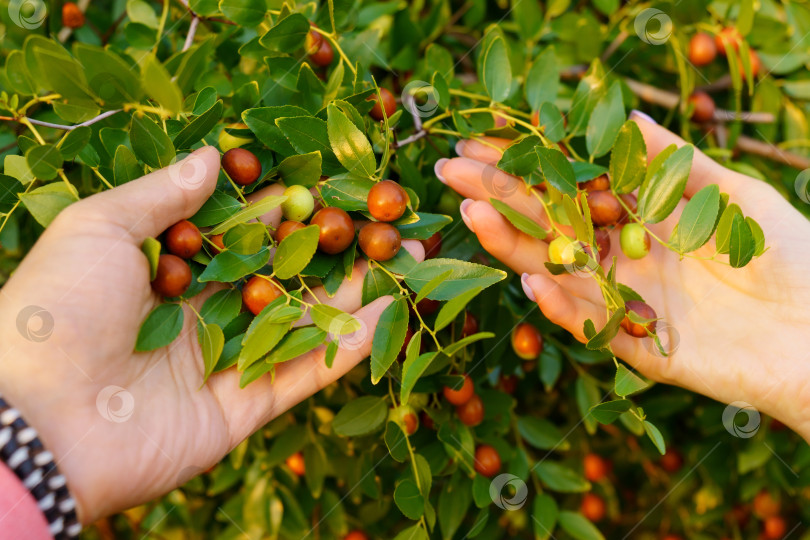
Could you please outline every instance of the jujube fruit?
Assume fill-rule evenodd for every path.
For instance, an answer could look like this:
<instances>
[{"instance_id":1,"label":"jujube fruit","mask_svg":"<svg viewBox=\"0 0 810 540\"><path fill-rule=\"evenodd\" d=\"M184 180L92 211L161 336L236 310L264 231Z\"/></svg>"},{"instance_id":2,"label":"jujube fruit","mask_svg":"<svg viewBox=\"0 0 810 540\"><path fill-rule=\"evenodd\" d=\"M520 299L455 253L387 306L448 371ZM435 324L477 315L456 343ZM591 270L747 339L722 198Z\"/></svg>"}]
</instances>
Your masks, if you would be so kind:
<instances>
[{"instance_id":1,"label":"jujube fruit","mask_svg":"<svg viewBox=\"0 0 810 540\"><path fill-rule=\"evenodd\" d=\"M768 491L763 489L753 498L753 512L758 518L763 519L778 515L781 509L781 505Z\"/></svg>"},{"instance_id":2,"label":"jujube fruit","mask_svg":"<svg viewBox=\"0 0 810 540\"><path fill-rule=\"evenodd\" d=\"M421 425L424 425L426 429L434 430L435 424L432 418L423 410L420 415L421 419Z\"/></svg>"},{"instance_id":3,"label":"jujube fruit","mask_svg":"<svg viewBox=\"0 0 810 540\"><path fill-rule=\"evenodd\" d=\"M305 224L298 221L289 220L281 223L276 230L275 234L275 238L278 243L280 243L288 236L294 232L301 229L305 228L307 226Z\"/></svg>"},{"instance_id":4,"label":"jujube fruit","mask_svg":"<svg viewBox=\"0 0 810 540\"><path fill-rule=\"evenodd\" d=\"M583 190L589 192L610 190L610 184L609 180L607 176L603 174L593 179L583 182L579 183L579 188Z\"/></svg>"},{"instance_id":5,"label":"jujube fruit","mask_svg":"<svg viewBox=\"0 0 810 540\"><path fill-rule=\"evenodd\" d=\"M234 123L226 126L221 131L218 137L218 146L222 152L226 152L232 149L240 147L252 141L252 139L250 138L241 137L228 133L226 128L239 129L248 129L247 125L243 123Z\"/></svg>"},{"instance_id":6,"label":"jujube fruit","mask_svg":"<svg viewBox=\"0 0 810 540\"><path fill-rule=\"evenodd\" d=\"M370 213L376 220L384 222L389 222L397 220L405 213L409 199L406 191L397 183L391 180L384 180L375 184L370 190L367 198L368 208Z\"/></svg>"},{"instance_id":7,"label":"jujube fruit","mask_svg":"<svg viewBox=\"0 0 810 540\"><path fill-rule=\"evenodd\" d=\"M220 252L226 249L224 242L224 233L220 234L212 235L209 239L215 247L210 248L215 254Z\"/></svg>"},{"instance_id":8,"label":"jujube fruit","mask_svg":"<svg viewBox=\"0 0 810 540\"><path fill-rule=\"evenodd\" d=\"M606 504L604 500L596 494L590 493L586 493L583 498L580 508L581 512L586 518L592 522L599 522L605 517L606 511Z\"/></svg>"},{"instance_id":9,"label":"jujube fruit","mask_svg":"<svg viewBox=\"0 0 810 540\"><path fill-rule=\"evenodd\" d=\"M456 412L461 422L468 426L473 427L481 423L484 416L484 406L482 400L478 395L475 394L461 405L456 406Z\"/></svg>"},{"instance_id":10,"label":"jujube fruit","mask_svg":"<svg viewBox=\"0 0 810 540\"><path fill-rule=\"evenodd\" d=\"M621 327L630 335L634 337L648 337L648 331L654 334L657 321L653 320L645 325L634 322L630 320L629 315L625 315L621 323ZM642 319L656 319L656 313L649 305L641 301L634 300L626 301L626 313L632 312Z\"/></svg>"},{"instance_id":11,"label":"jujube fruit","mask_svg":"<svg viewBox=\"0 0 810 540\"><path fill-rule=\"evenodd\" d=\"M461 386L457 388L452 388L448 386L443 386L443 393L446 400L453 405L462 405L470 400L474 394L474 386L470 377L465 374L463 382Z\"/></svg>"},{"instance_id":12,"label":"jujube fruit","mask_svg":"<svg viewBox=\"0 0 810 540\"><path fill-rule=\"evenodd\" d=\"M260 276L252 276L245 284L242 289L242 298L245 305L254 315L258 315L266 306L276 299L282 294L279 286L273 283L267 278Z\"/></svg>"},{"instance_id":13,"label":"jujube fruit","mask_svg":"<svg viewBox=\"0 0 810 540\"><path fill-rule=\"evenodd\" d=\"M713 118L715 110L715 104L713 100L706 92L700 91L695 91L689 98L689 102L693 110L691 117L694 121L702 123L711 121Z\"/></svg>"},{"instance_id":14,"label":"jujube fruit","mask_svg":"<svg viewBox=\"0 0 810 540\"><path fill-rule=\"evenodd\" d=\"M409 405L401 405L397 407L390 409L389 413L388 420L395 423L400 426L407 435L413 435L418 430L419 424L419 420L414 409Z\"/></svg>"},{"instance_id":15,"label":"jujube fruit","mask_svg":"<svg viewBox=\"0 0 810 540\"><path fill-rule=\"evenodd\" d=\"M312 30L307 33L305 40L305 49L306 53L310 55L316 53L320 48L323 41L323 36L317 31Z\"/></svg>"},{"instance_id":16,"label":"jujube fruit","mask_svg":"<svg viewBox=\"0 0 810 540\"><path fill-rule=\"evenodd\" d=\"M155 278L151 283L153 290L164 297L174 297L181 296L189 288L192 278L192 273L190 267L184 260L177 256L172 254L163 254L159 256Z\"/></svg>"},{"instance_id":17,"label":"jujube fruit","mask_svg":"<svg viewBox=\"0 0 810 540\"><path fill-rule=\"evenodd\" d=\"M549 261L555 264L560 264L564 265L571 264L575 261L575 256L578 249L580 248L579 243L563 236L559 236L549 243L548 252Z\"/></svg>"},{"instance_id":18,"label":"jujube fruit","mask_svg":"<svg viewBox=\"0 0 810 540\"><path fill-rule=\"evenodd\" d=\"M668 449L664 455L660 457L659 464L663 469L671 474L673 474L679 471L683 464L683 458L679 451L672 449Z\"/></svg>"},{"instance_id":19,"label":"jujube fruit","mask_svg":"<svg viewBox=\"0 0 810 540\"><path fill-rule=\"evenodd\" d=\"M327 207L318 211L311 220L310 224L318 225L320 229L318 246L321 251L330 254L336 254L345 250L353 242L355 233L353 222L347 212L337 207Z\"/></svg>"},{"instance_id":20,"label":"jujube fruit","mask_svg":"<svg viewBox=\"0 0 810 540\"><path fill-rule=\"evenodd\" d=\"M638 223L629 223L622 228L620 236L620 244L623 252L629 259L640 259L644 257L649 253L651 245L650 238L648 234L642 225Z\"/></svg>"},{"instance_id":21,"label":"jujube fruit","mask_svg":"<svg viewBox=\"0 0 810 540\"><path fill-rule=\"evenodd\" d=\"M630 193L618 195L619 197L624 204L622 211L622 216L617 224L629 223L631 220L630 214L628 212L624 207L626 206L632 214L637 214L637 199L635 195Z\"/></svg>"},{"instance_id":22,"label":"jujube fruit","mask_svg":"<svg viewBox=\"0 0 810 540\"><path fill-rule=\"evenodd\" d=\"M738 30L734 27L725 27L715 37L715 41L718 52L724 56L727 56L726 44L735 50L739 50L739 47L742 40L742 37Z\"/></svg>"},{"instance_id":23,"label":"jujube fruit","mask_svg":"<svg viewBox=\"0 0 810 540\"><path fill-rule=\"evenodd\" d=\"M292 472L298 476L303 476L305 473L305 462L303 456L300 452L296 452L287 458L285 462L288 467L292 470Z\"/></svg>"},{"instance_id":24,"label":"jujube fruit","mask_svg":"<svg viewBox=\"0 0 810 540\"><path fill-rule=\"evenodd\" d=\"M380 95L382 98L382 108L381 106L376 92L367 98L367 100L376 102L369 113L374 120L383 121L383 106L385 111L385 115L390 118L396 111L396 101L392 93L388 90L384 88L380 88Z\"/></svg>"},{"instance_id":25,"label":"jujube fruit","mask_svg":"<svg viewBox=\"0 0 810 540\"><path fill-rule=\"evenodd\" d=\"M436 232L427 239L421 241L425 251L425 259L429 259L438 256L441 249L442 243L442 237L440 232Z\"/></svg>"},{"instance_id":26,"label":"jujube fruit","mask_svg":"<svg viewBox=\"0 0 810 540\"><path fill-rule=\"evenodd\" d=\"M615 196L610 191L604 190L599 190L588 193L587 202L593 223L598 226L605 226L612 225L618 222L622 216L623 212L623 208Z\"/></svg>"},{"instance_id":27,"label":"jujube fruit","mask_svg":"<svg viewBox=\"0 0 810 540\"><path fill-rule=\"evenodd\" d=\"M761 65L760 59L757 53L753 50L749 48L749 62L752 74L755 79L761 69ZM744 66L740 62L740 71L743 78L747 78L746 77Z\"/></svg>"},{"instance_id":28,"label":"jujube fruit","mask_svg":"<svg viewBox=\"0 0 810 540\"><path fill-rule=\"evenodd\" d=\"M584 475L587 480L591 482L599 482L607 476L610 470L610 462L598 454L590 453L585 456L583 461L584 469Z\"/></svg>"},{"instance_id":29,"label":"jujube fruit","mask_svg":"<svg viewBox=\"0 0 810 540\"><path fill-rule=\"evenodd\" d=\"M362 531L358 530L354 530L350 532L345 536L344 536L343 540L369 540L369 537Z\"/></svg>"},{"instance_id":30,"label":"jujube fruit","mask_svg":"<svg viewBox=\"0 0 810 540\"><path fill-rule=\"evenodd\" d=\"M501 468L501 460L499 454L496 449L489 445L480 445L475 449L474 463L474 467L477 472L483 476L487 477L491 477L497 474Z\"/></svg>"},{"instance_id":31,"label":"jujube fruit","mask_svg":"<svg viewBox=\"0 0 810 540\"><path fill-rule=\"evenodd\" d=\"M403 345L397 357L397 361L403 362L406 357L407 348L410 342L414 335L414 332L409 325L406 330L406 333Z\"/></svg>"},{"instance_id":32,"label":"jujube fruit","mask_svg":"<svg viewBox=\"0 0 810 540\"><path fill-rule=\"evenodd\" d=\"M763 534L767 540L779 540L783 538L787 531L787 525L784 519L780 516L772 516L765 519L763 523Z\"/></svg>"},{"instance_id":33,"label":"jujube fruit","mask_svg":"<svg viewBox=\"0 0 810 540\"><path fill-rule=\"evenodd\" d=\"M511 343L514 351L522 360L534 360L539 356L543 349L543 338L539 331L530 323L523 322L516 326L511 335Z\"/></svg>"},{"instance_id":34,"label":"jujube fruit","mask_svg":"<svg viewBox=\"0 0 810 540\"><path fill-rule=\"evenodd\" d=\"M393 226L387 223L377 222L370 222L360 229L358 243L362 251L371 259L378 261L385 261L394 257L398 252L401 246L401 236L398 230Z\"/></svg>"},{"instance_id":35,"label":"jujube fruit","mask_svg":"<svg viewBox=\"0 0 810 540\"><path fill-rule=\"evenodd\" d=\"M717 46L714 39L709 35L705 33L697 33L691 38L689 46L689 61L696 66L703 66L712 62L717 54Z\"/></svg>"},{"instance_id":36,"label":"jujube fruit","mask_svg":"<svg viewBox=\"0 0 810 540\"><path fill-rule=\"evenodd\" d=\"M165 235L165 240L166 246L169 252L179 257L187 259L191 258L199 252L202 246L202 236L199 230L194 224L186 220L184 220L177 223L168 229Z\"/></svg>"},{"instance_id":37,"label":"jujube fruit","mask_svg":"<svg viewBox=\"0 0 810 540\"><path fill-rule=\"evenodd\" d=\"M85 22L85 15L75 2L65 2L62 7L62 23L64 27L75 29L82 27Z\"/></svg>"},{"instance_id":38,"label":"jujube fruit","mask_svg":"<svg viewBox=\"0 0 810 540\"><path fill-rule=\"evenodd\" d=\"M518 378L513 375L502 375L499 380L498 387L504 392L508 394L513 394L517 387L518 383Z\"/></svg>"},{"instance_id":39,"label":"jujube fruit","mask_svg":"<svg viewBox=\"0 0 810 540\"><path fill-rule=\"evenodd\" d=\"M421 315L430 315L436 312L441 306L441 302L436 300L425 298L416 303L416 307L418 311Z\"/></svg>"},{"instance_id":40,"label":"jujube fruit","mask_svg":"<svg viewBox=\"0 0 810 540\"><path fill-rule=\"evenodd\" d=\"M244 186L251 184L257 180L261 173L261 164L259 160L253 153L248 150L240 148L233 148L224 153L222 160L222 166L226 173L236 184Z\"/></svg>"},{"instance_id":41,"label":"jujube fruit","mask_svg":"<svg viewBox=\"0 0 810 540\"><path fill-rule=\"evenodd\" d=\"M600 262L605 259L609 255L611 248L611 240L609 231L601 228L596 228L594 231L594 238L596 245L596 249L598 253L598 259Z\"/></svg>"},{"instance_id":42,"label":"jujube fruit","mask_svg":"<svg viewBox=\"0 0 810 540\"><path fill-rule=\"evenodd\" d=\"M464 321L461 333L462 338L470 336L478 333L479 328L479 324L477 318L470 311L465 311Z\"/></svg>"},{"instance_id":43,"label":"jujube fruit","mask_svg":"<svg viewBox=\"0 0 810 540\"><path fill-rule=\"evenodd\" d=\"M312 63L319 67L326 67L330 65L334 57L334 52L332 47L328 40L322 38L321 42L317 50L313 53L309 54L309 58Z\"/></svg>"},{"instance_id":44,"label":"jujube fruit","mask_svg":"<svg viewBox=\"0 0 810 540\"><path fill-rule=\"evenodd\" d=\"M288 198L281 204L282 214L287 220L298 221L305 221L312 213L315 205L314 198L310 191L306 187L299 185L293 185L286 188L283 195Z\"/></svg>"}]
</instances>

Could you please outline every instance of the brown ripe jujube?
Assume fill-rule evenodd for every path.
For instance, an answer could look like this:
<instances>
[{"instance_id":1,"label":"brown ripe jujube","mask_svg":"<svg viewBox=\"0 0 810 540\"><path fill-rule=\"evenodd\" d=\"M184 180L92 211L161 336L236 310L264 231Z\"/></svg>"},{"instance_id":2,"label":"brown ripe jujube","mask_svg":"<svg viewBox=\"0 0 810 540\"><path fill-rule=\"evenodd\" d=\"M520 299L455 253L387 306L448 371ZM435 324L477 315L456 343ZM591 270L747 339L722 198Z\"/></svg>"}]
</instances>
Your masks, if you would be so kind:
<instances>
[{"instance_id":1,"label":"brown ripe jujube","mask_svg":"<svg viewBox=\"0 0 810 540\"><path fill-rule=\"evenodd\" d=\"M477 318L469 311L465 311L465 315L461 335L462 338L468 337L477 333L479 329L479 324Z\"/></svg>"},{"instance_id":2,"label":"brown ripe jujube","mask_svg":"<svg viewBox=\"0 0 810 540\"><path fill-rule=\"evenodd\" d=\"M630 193L618 195L619 197L624 204L622 208L622 216L617 224L629 223L631 220L630 216L627 211L624 207L626 206L633 214L637 214L637 199L635 195Z\"/></svg>"},{"instance_id":3,"label":"brown ripe jujube","mask_svg":"<svg viewBox=\"0 0 810 540\"><path fill-rule=\"evenodd\" d=\"M292 472L298 476L303 476L305 473L305 463L304 458L301 452L296 452L287 458L285 462L288 467L292 470Z\"/></svg>"},{"instance_id":4,"label":"brown ripe jujube","mask_svg":"<svg viewBox=\"0 0 810 540\"><path fill-rule=\"evenodd\" d=\"M700 91L695 91L689 98L689 103L693 111L691 117L694 122L704 123L713 119L715 108L715 104L713 100L706 92Z\"/></svg>"},{"instance_id":5,"label":"brown ripe jujube","mask_svg":"<svg viewBox=\"0 0 810 540\"><path fill-rule=\"evenodd\" d=\"M440 301L435 300L427 298L424 298L417 303L416 307L419 313L424 316L434 314L441 306Z\"/></svg>"},{"instance_id":6,"label":"brown ripe jujube","mask_svg":"<svg viewBox=\"0 0 810 540\"><path fill-rule=\"evenodd\" d=\"M689 61L696 66L703 66L712 62L717 54L717 46L714 39L710 35L701 32L694 35L691 39L689 45Z\"/></svg>"},{"instance_id":7,"label":"brown ripe jujube","mask_svg":"<svg viewBox=\"0 0 810 540\"><path fill-rule=\"evenodd\" d=\"M280 243L288 236L294 232L301 229L305 228L307 226L305 224L298 221L288 220L281 223L276 230L275 234L275 238L278 243Z\"/></svg>"},{"instance_id":8,"label":"brown ripe jujube","mask_svg":"<svg viewBox=\"0 0 810 540\"><path fill-rule=\"evenodd\" d=\"M334 56L334 51L328 40L322 38L317 50L313 53L309 54L309 58L312 63L319 67L327 67L332 63Z\"/></svg>"},{"instance_id":9,"label":"brown ripe jujube","mask_svg":"<svg viewBox=\"0 0 810 540\"><path fill-rule=\"evenodd\" d=\"M371 215L377 220L383 222L389 222L397 220L405 213L409 199L406 191L397 183L391 180L384 180L375 184L370 190L367 199L368 208Z\"/></svg>"},{"instance_id":10,"label":"brown ripe jujube","mask_svg":"<svg viewBox=\"0 0 810 540\"><path fill-rule=\"evenodd\" d=\"M590 521L595 523L600 521L605 517L606 511L606 504L604 500L596 494L590 493L586 493L583 498L580 508L582 514Z\"/></svg>"},{"instance_id":11,"label":"brown ripe jujube","mask_svg":"<svg viewBox=\"0 0 810 540\"><path fill-rule=\"evenodd\" d=\"M597 454L590 453L585 455L583 462L584 470L584 477L591 482L598 482L604 479L608 474L611 467L609 461Z\"/></svg>"},{"instance_id":12,"label":"brown ripe jujube","mask_svg":"<svg viewBox=\"0 0 810 540\"><path fill-rule=\"evenodd\" d=\"M228 176L237 184L243 186L251 184L257 180L261 174L261 164L258 158L250 151L242 148L233 148L224 153L222 160L222 166Z\"/></svg>"},{"instance_id":13,"label":"brown ripe jujube","mask_svg":"<svg viewBox=\"0 0 810 540\"><path fill-rule=\"evenodd\" d=\"M245 284L242 289L242 296L243 302L250 312L257 315L269 304L276 299L282 294L279 285L272 283L269 279L262 276L252 276Z\"/></svg>"},{"instance_id":14,"label":"brown ripe jujube","mask_svg":"<svg viewBox=\"0 0 810 540\"><path fill-rule=\"evenodd\" d=\"M727 45L735 50L739 50L740 44L742 40L742 37L736 27L725 27L714 37L718 52L724 56L727 56L727 51L726 47Z\"/></svg>"},{"instance_id":15,"label":"brown ripe jujube","mask_svg":"<svg viewBox=\"0 0 810 540\"><path fill-rule=\"evenodd\" d=\"M648 331L654 334L657 321L653 320L645 325L636 323L630 320L629 316L626 314L621 323L621 327L630 335L634 337L648 337ZM647 304L641 301L633 300L625 302L627 314L632 311L639 317L643 319L657 319L655 311Z\"/></svg>"},{"instance_id":16,"label":"brown ripe jujube","mask_svg":"<svg viewBox=\"0 0 810 540\"><path fill-rule=\"evenodd\" d=\"M484 408L482 400L476 393L464 403L456 407L456 413L461 422L468 426L473 427L481 423L484 416Z\"/></svg>"},{"instance_id":17,"label":"brown ripe jujube","mask_svg":"<svg viewBox=\"0 0 810 540\"><path fill-rule=\"evenodd\" d=\"M501 468L501 460L499 454L496 449L489 445L480 445L475 449L474 463L474 467L477 472L483 476L487 477L491 477L497 474Z\"/></svg>"},{"instance_id":18,"label":"brown ripe jujube","mask_svg":"<svg viewBox=\"0 0 810 540\"><path fill-rule=\"evenodd\" d=\"M782 540L787 532L787 525L783 517L779 516L772 516L767 518L763 522L763 535L766 540Z\"/></svg>"},{"instance_id":19,"label":"brown ripe jujube","mask_svg":"<svg viewBox=\"0 0 810 540\"><path fill-rule=\"evenodd\" d=\"M663 454L659 460L659 464L663 469L671 474L678 472L681 468L683 464L683 458L680 452L675 449L668 449L664 455Z\"/></svg>"},{"instance_id":20,"label":"brown ripe jujube","mask_svg":"<svg viewBox=\"0 0 810 540\"><path fill-rule=\"evenodd\" d=\"M749 61L753 78L756 78L761 68L761 63L758 55L753 49L749 49ZM746 76L744 66L740 62L740 71L741 75L745 80Z\"/></svg>"},{"instance_id":21,"label":"brown ripe jujube","mask_svg":"<svg viewBox=\"0 0 810 540\"><path fill-rule=\"evenodd\" d=\"M499 380L498 384L498 388L504 392L508 394L513 394L517 387L518 383L518 378L513 375L502 375Z\"/></svg>"},{"instance_id":22,"label":"brown ripe jujube","mask_svg":"<svg viewBox=\"0 0 810 540\"><path fill-rule=\"evenodd\" d=\"M598 259L600 263L609 255L611 247L611 240L609 231L602 228L594 228L594 238L596 245L596 249L599 255ZM592 252L591 255L593 257Z\"/></svg>"},{"instance_id":23,"label":"brown ripe jujube","mask_svg":"<svg viewBox=\"0 0 810 540\"><path fill-rule=\"evenodd\" d=\"M369 540L369 538L363 531L357 530L353 530L343 537L343 540Z\"/></svg>"},{"instance_id":24,"label":"brown ripe jujube","mask_svg":"<svg viewBox=\"0 0 810 540\"><path fill-rule=\"evenodd\" d=\"M543 349L543 339L541 334L532 324L523 322L517 325L511 335L511 343L514 351L522 360L534 360L539 356Z\"/></svg>"},{"instance_id":25,"label":"brown ripe jujube","mask_svg":"<svg viewBox=\"0 0 810 540\"><path fill-rule=\"evenodd\" d=\"M153 290L164 297L176 297L182 295L189 288L192 278L192 273L190 267L184 260L177 256L172 254L163 254L159 256L155 278L151 283Z\"/></svg>"},{"instance_id":26,"label":"brown ripe jujube","mask_svg":"<svg viewBox=\"0 0 810 540\"><path fill-rule=\"evenodd\" d=\"M85 23L85 15L75 2L65 2L62 7L62 23L64 27L75 29L82 27Z\"/></svg>"},{"instance_id":27,"label":"brown ripe jujube","mask_svg":"<svg viewBox=\"0 0 810 540\"><path fill-rule=\"evenodd\" d=\"M621 218L624 212L622 207L615 195L611 192L606 190L598 190L589 193L587 197L587 201L592 221L596 226L607 226L616 224Z\"/></svg>"},{"instance_id":28,"label":"brown ripe jujube","mask_svg":"<svg viewBox=\"0 0 810 540\"><path fill-rule=\"evenodd\" d=\"M753 508L753 512L758 518L763 519L778 515L781 509L780 502L771 495L767 490L763 489L754 497L752 506Z\"/></svg>"},{"instance_id":29,"label":"brown ripe jujube","mask_svg":"<svg viewBox=\"0 0 810 540\"><path fill-rule=\"evenodd\" d=\"M392 93L388 90L384 88L380 88L380 93L385 113L386 116L390 118L396 111L396 101ZM380 105L377 94L376 92L367 98L367 100L376 102L369 113L372 118L377 121L383 121L383 109Z\"/></svg>"},{"instance_id":30,"label":"brown ripe jujube","mask_svg":"<svg viewBox=\"0 0 810 540\"><path fill-rule=\"evenodd\" d=\"M209 239L215 247L211 246L211 251L217 254L224 250L225 250L224 239L224 233L220 233L222 234L212 235Z\"/></svg>"},{"instance_id":31,"label":"brown ripe jujube","mask_svg":"<svg viewBox=\"0 0 810 540\"><path fill-rule=\"evenodd\" d=\"M354 225L350 217L346 211L336 207L327 207L318 211L311 220L310 224L318 225L320 230L318 247L322 251L329 254L336 254L341 252L350 246L354 239Z\"/></svg>"},{"instance_id":32,"label":"brown ripe jujube","mask_svg":"<svg viewBox=\"0 0 810 540\"><path fill-rule=\"evenodd\" d=\"M177 223L168 229L165 234L165 240L166 246L169 252L182 258L188 259L191 258L199 252L202 246L202 236L199 230L194 224L186 220L184 220Z\"/></svg>"},{"instance_id":33,"label":"brown ripe jujube","mask_svg":"<svg viewBox=\"0 0 810 540\"><path fill-rule=\"evenodd\" d=\"M443 386L443 393L446 400L452 404L458 406L468 402L474 396L474 386L470 376L465 374L463 382L461 386L455 389L448 386Z\"/></svg>"},{"instance_id":34,"label":"brown ripe jujube","mask_svg":"<svg viewBox=\"0 0 810 540\"><path fill-rule=\"evenodd\" d=\"M305 50L308 55L315 54L320 49L321 45L324 40L323 36L319 32L312 30L307 33L305 40Z\"/></svg>"},{"instance_id":35,"label":"brown ripe jujube","mask_svg":"<svg viewBox=\"0 0 810 540\"><path fill-rule=\"evenodd\" d=\"M384 261L389 260L397 254L401 246L401 236L398 230L393 226L387 223L377 222L370 222L360 229L358 243L362 251L371 259L378 261Z\"/></svg>"},{"instance_id":36,"label":"brown ripe jujube","mask_svg":"<svg viewBox=\"0 0 810 540\"><path fill-rule=\"evenodd\" d=\"M610 190L610 184L609 180L607 176L603 174L593 179L580 183L579 186L580 189L588 192Z\"/></svg>"},{"instance_id":37,"label":"brown ripe jujube","mask_svg":"<svg viewBox=\"0 0 810 540\"><path fill-rule=\"evenodd\" d=\"M431 236L427 239L421 241L425 251L425 260L438 256L441 249L442 243L442 237L440 232L436 232Z\"/></svg>"}]
</instances>

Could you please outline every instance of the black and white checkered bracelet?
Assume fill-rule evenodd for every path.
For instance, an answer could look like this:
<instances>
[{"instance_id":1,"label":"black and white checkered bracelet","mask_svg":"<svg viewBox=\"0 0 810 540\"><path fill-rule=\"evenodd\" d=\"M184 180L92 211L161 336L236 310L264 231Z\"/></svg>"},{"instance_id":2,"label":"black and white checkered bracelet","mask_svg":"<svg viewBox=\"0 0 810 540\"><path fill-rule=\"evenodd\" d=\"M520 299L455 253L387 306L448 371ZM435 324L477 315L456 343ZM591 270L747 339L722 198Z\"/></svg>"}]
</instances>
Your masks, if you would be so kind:
<instances>
[{"instance_id":1,"label":"black and white checkered bracelet","mask_svg":"<svg viewBox=\"0 0 810 540\"><path fill-rule=\"evenodd\" d=\"M51 533L56 540L76 539L81 529L75 510L75 502L67 489L65 478L58 472L51 453L44 448L35 429L27 425L17 410L9 405L0 394L0 459L20 480L33 496L46 519Z\"/></svg>"}]
</instances>

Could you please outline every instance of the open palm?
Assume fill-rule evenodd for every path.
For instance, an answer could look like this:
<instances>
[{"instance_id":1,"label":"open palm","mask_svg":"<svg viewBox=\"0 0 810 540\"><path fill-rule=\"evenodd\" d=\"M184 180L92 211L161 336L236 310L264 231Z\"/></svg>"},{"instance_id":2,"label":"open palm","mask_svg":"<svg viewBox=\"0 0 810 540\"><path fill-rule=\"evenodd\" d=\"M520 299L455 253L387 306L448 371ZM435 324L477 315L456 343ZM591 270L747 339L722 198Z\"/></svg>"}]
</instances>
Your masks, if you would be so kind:
<instances>
[{"instance_id":1,"label":"open palm","mask_svg":"<svg viewBox=\"0 0 810 540\"><path fill-rule=\"evenodd\" d=\"M367 263L358 260L352 275L330 299L321 288L313 291L319 298L356 316L363 328L351 336L341 336L341 346L331 369L324 365L324 346L278 367L274 381L269 375L239 390L239 373L232 369L213 375L203 387L203 360L196 333L196 318L186 306L184 327L178 339L168 347L149 353L132 353L141 321L161 301L149 286L149 266L139 247L147 236L156 236L175 222L193 215L214 189L219 169L219 153L213 148L203 148L177 164L117 188L86 199L65 209L47 230L0 293L0 391L38 431L46 447L52 451L79 505L79 517L84 523L159 496L206 469L262 425L341 376L369 354L373 332L380 314L392 299L387 296L361 308L361 289ZM210 285L190 302L198 311L205 299L225 285ZM283 192L282 186L271 186L252 195L253 200ZM419 241L402 243L420 261L424 253ZM278 209L260 218L267 224L277 225L281 217Z\"/></svg>"},{"instance_id":2,"label":"open palm","mask_svg":"<svg viewBox=\"0 0 810 540\"><path fill-rule=\"evenodd\" d=\"M715 184L763 227L768 251L742 269L695 258L680 260L678 255L655 242L648 257L631 261L620 251L618 230L612 231L610 256L617 256L617 280L633 288L655 309L659 318L658 332L670 356L659 355L651 339L636 339L622 332L610 343L616 354L653 380L681 386L724 402L743 401L785 422L807 438L810 433L810 419L805 413L810 402L807 383L810 378L810 366L804 361L810 344L810 291L805 278L810 259L810 223L768 184L726 169L697 150L684 200L668 219L649 228L659 238L668 239L688 198L708 184ZM551 276L543 266L548 259L547 243L519 232L486 201L495 196L542 224L547 224L541 204L521 187L522 181L493 168L501 152L476 141L462 141L456 151L463 157L437 162L436 172L449 186L470 199L462 203L462 217L486 250L523 276L524 289L551 321L567 329L580 341L584 341L583 322L590 317L599 329L606 321L605 304L595 280L576 275ZM681 145L685 142L662 127L637 118L646 142L649 160L671 144ZM694 254L699 257L712 257L716 251L713 240ZM489 142L504 149L510 141L489 138Z\"/></svg>"}]
</instances>

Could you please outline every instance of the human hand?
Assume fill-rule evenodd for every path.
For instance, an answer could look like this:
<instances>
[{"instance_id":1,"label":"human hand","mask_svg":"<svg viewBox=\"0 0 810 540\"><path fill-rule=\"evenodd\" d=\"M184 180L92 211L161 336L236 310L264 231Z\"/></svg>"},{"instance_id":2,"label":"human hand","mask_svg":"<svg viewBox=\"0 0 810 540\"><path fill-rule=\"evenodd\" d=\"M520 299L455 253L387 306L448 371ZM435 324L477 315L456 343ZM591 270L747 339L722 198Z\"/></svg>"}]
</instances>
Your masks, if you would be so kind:
<instances>
[{"instance_id":1,"label":"human hand","mask_svg":"<svg viewBox=\"0 0 810 540\"><path fill-rule=\"evenodd\" d=\"M648 225L659 238L668 238L688 198L707 185L714 183L763 227L768 251L741 269L694 258L679 259L679 255L654 242L649 255L640 260L629 260L620 250L619 229L612 231L610 256L617 256L617 279L638 291L659 316L658 332L673 351L667 358L657 353L651 338L637 339L621 331L611 344L614 353L655 381L681 386L723 402L743 401L787 424L810 441L809 389L810 366L805 360L810 339L810 289L806 281L806 270L810 264L810 223L768 184L725 168L696 150L685 196L674 213L661 223ZM483 247L522 276L524 290L550 320L571 332L578 340L585 341L583 323L590 317L598 329L606 323L605 304L595 281L571 275L552 276L543 265L548 259L548 243L519 232L486 201L495 196L528 216L535 216L540 225L546 224L542 205L522 187L523 182L494 168L502 152L475 141L461 141L456 150L462 157L436 162L436 172L441 180L467 198L460 207L465 224L476 234ZM651 159L670 144L684 145L684 141L664 128L636 116ZM716 247L713 240L694 253L698 256L714 256ZM503 149L512 141L489 138L489 142Z\"/></svg>"},{"instance_id":2,"label":"human hand","mask_svg":"<svg viewBox=\"0 0 810 540\"><path fill-rule=\"evenodd\" d=\"M274 380L268 375L239 390L239 373L233 368L211 376L203 387L204 364L196 333L197 318L187 312L183 330L173 345L148 353L133 353L137 332L146 315L161 301L149 286L149 264L140 249L143 240L194 214L214 190L220 166L218 151L209 147L196 151L183 161L112 190L89 197L66 208L48 228L0 293L0 393L37 429L45 446L51 451L78 504L78 516L83 523L157 497L209 467L262 425L340 377L369 354L375 325L392 297L383 297L361 308L361 292L367 264L358 259L351 275L329 299L321 287L312 291L324 302L350 313L362 323L362 330L340 339L341 346L331 369L325 366L323 346L277 367ZM19 313L28 306L41 306L53 320L53 333L47 339L33 341ZM225 285L213 284L189 301L198 311L205 299ZM281 194L284 188L278 184L253 193L250 200ZM425 253L419 241L403 241L403 245L419 261ZM280 208L260 218L265 223L277 226L281 219Z\"/></svg>"}]
</instances>

